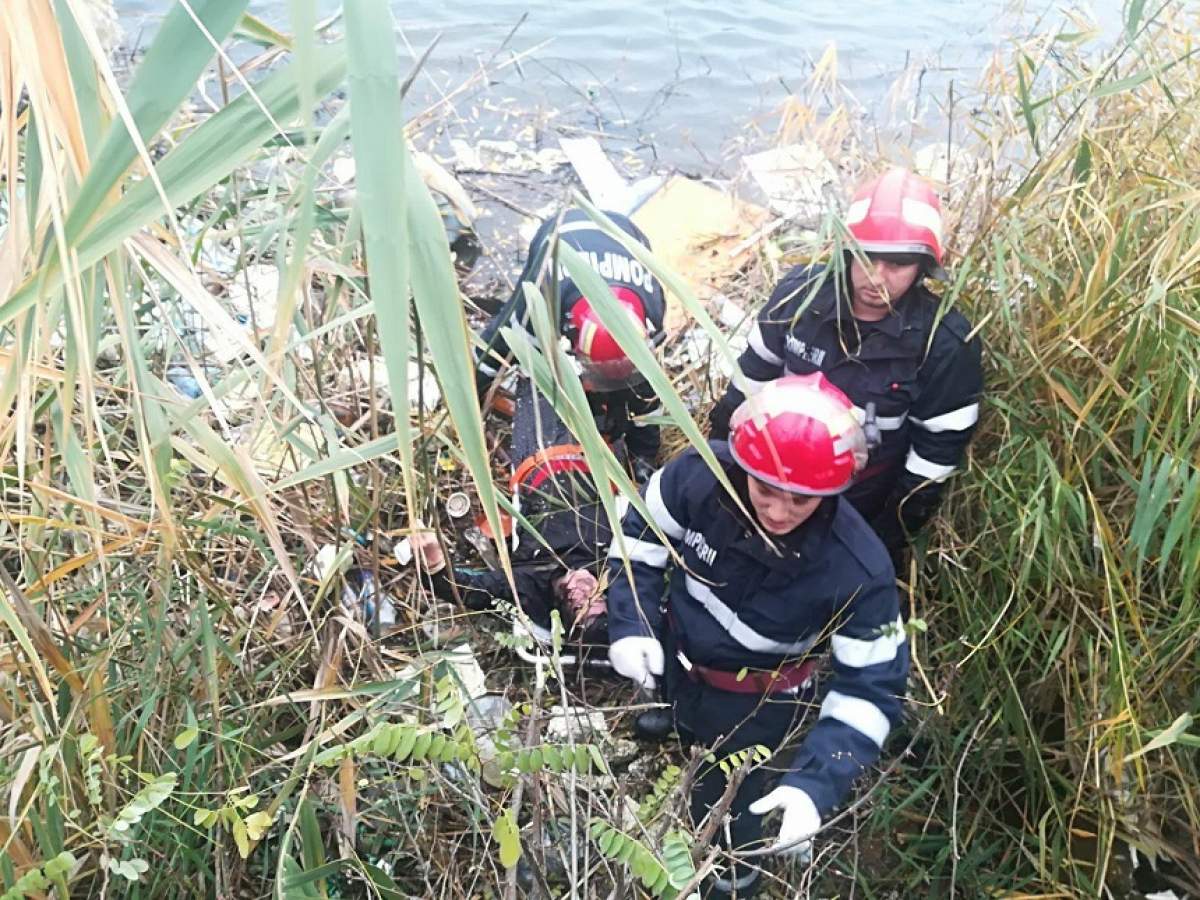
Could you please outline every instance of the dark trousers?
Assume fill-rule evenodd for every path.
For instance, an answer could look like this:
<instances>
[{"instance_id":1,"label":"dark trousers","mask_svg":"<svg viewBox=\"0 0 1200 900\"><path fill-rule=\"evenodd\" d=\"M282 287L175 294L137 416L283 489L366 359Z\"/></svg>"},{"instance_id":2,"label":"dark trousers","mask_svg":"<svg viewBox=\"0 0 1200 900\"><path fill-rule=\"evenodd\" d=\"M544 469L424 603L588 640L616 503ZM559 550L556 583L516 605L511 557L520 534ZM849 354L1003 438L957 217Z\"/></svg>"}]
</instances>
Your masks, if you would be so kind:
<instances>
[{"instance_id":1,"label":"dark trousers","mask_svg":"<svg viewBox=\"0 0 1200 900\"><path fill-rule=\"evenodd\" d=\"M763 844L763 818L749 813L748 806L768 792L789 761L787 739L808 715L816 716L816 705L812 691L798 696L778 694L767 697L722 691L692 680L676 658L668 640L669 653L663 690L672 708L683 745L698 744L711 750L718 762L702 764L692 788L690 803L691 818L697 828L720 802L729 781L718 763L733 753L761 745L777 756L763 765L755 761L736 792L729 810L728 839L722 823L717 832L717 841L734 849L750 849ZM741 864L727 868L718 879L709 879L703 896L717 900L753 897L760 881L755 866Z\"/></svg>"}]
</instances>

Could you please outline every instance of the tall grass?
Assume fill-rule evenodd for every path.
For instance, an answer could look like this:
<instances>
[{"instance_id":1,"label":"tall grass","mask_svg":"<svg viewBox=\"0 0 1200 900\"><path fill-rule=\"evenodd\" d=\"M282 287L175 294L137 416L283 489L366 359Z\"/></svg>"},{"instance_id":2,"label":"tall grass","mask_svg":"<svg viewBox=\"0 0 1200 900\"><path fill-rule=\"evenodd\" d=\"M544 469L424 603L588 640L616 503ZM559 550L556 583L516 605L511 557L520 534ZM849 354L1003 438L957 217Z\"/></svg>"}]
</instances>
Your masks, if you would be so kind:
<instances>
[{"instance_id":1,"label":"tall grass","mask_svg":"<svg viewBox=\"0 0 1200 900\"><path fill-rule=\"evenodd\" d=\"M470 371L469 336L438 214L408 155L401 100L406 79L384 0L345 4L345 44L316 40L312 3L293 2L294 36L276 35L244 18L245 2L192 0L173 9L123 91L74 0L9 0L0 9L0 407L6 588L0 596L0 883L9 891L88 895L459 896L517 892L514 859L524 855L536 883L553 879L558 859L577 896L678 893L712 860L679 815L689 761L653 780L605 777L602 748L587 737L545 737L547 704L608 696L556 667L524 673L482 623L463 621L488 667L489 682L522 701L493 733L498 760L478 741L461 681L426 627L438 615L420 582L389 565L387 543L415 514L435 523L440 492L470 483L495 527L500 505ZM1096 896L1121 887L1131 846L1180 883L1200 883L1196 713L1200 338L1197 68L1187 10L1132 3L1121 39L1109 50L1072 28L1018 44L989 69L947 187L959 220L949 297L978 322L989 352L989 407L968 466L906 579L921 620L913 694L922 754L891 770L849 821L824 834L815 866L789 877L819 893ZM376 641L342 597L340 574L308 566L321 545L379 577L401 602L401 630L387 643ZM560 359L513 340L525 363L558 397L600 472L623 482ZM234 322L224 298L255 261L278 268L279 313L261 329ZM211 117L187 112L193 85L218 58L232 97ZM227 54L238 26L261 42L270 73L242 85ZM408 414L410 359L436 371L446 403L435 412ZM682 406L689 379L643 360L685 438L699 439ZM348 143L358 166L357 194L349 206L324 189L328 161ZM221 371L205 356L198 329L231 336L241 357ZM648 259L727 354L711 318L676 277ZM382 356L388 391L360 382L356 362ZM165 375L182 364L199 382L199 399L182 397ZM344 86L349 107L319 121L316 108Z\"/></svg>"},{"instance_id":2,"label":"tall grass","mask_svg":"<svg viewBox=\"0 0 1200 900\"><path fill-rule=\"evenodd\" d=\"M1126 14L1126 39L1105 56L1077 51L1082 35L1059 32L1021 44L992 73L985 104L969 123L980 144L995 148L982 171L965 172L958 202L974 221L961 233L951 296L980 323L990 361L988 411L939 533L930 540L914 600L933 625L924 655L930 667L956 673L936 726L937 745L928 770L913 774L906 816L922 820L921 837L903 853L925 864L907 880L956 887L965 895L1002 888L1093 896L1121 883L1133 849L1144 859L1174 862L1173 875L1194 888L1200 881L1200 778L1192 716L1198 710L1196 583L1200 560L1197 390L1200 385L1200 208L1192 174L1200 161L1194 14L1172 4L1156 10L1134 3Z\"/></svg>"}]
</instances>

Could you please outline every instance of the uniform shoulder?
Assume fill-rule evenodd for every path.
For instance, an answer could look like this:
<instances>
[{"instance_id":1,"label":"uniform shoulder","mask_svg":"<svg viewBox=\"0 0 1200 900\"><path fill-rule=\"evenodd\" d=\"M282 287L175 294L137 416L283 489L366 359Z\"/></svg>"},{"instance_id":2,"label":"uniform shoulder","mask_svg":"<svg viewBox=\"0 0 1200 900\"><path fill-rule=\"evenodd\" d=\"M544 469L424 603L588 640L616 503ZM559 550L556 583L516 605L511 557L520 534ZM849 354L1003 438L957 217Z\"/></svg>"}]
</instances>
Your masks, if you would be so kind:
<instances>
[{"instance_id":1,"label":"uniform shoulder","mask_svg":"<svg viewBox=\"0 0 1200 900\"><path fill-rule=\"evenodd\" d=\"M709 465L695 447L689 447L662 466L665 474L669 469L672 477L688 485L689 490L701 491L717 480ZM727 471L734 463L726 441L713 440L707 443L721 466Z\"/></svg>"},{"instance_id":2,"label":"uniform shoulder","mask_svg":"<svg viewBox=\"0 0 1200 900\"><path fill-rule=\"evenodd\" d=\"M943 301L940 297L922 286L919 295L922 310L934 328L933 341L960 344L966 343L971 337L973 326L967 317L958 309L954 307L943 309Z\"/></svg>"},{"instance_id":3,"label":"uniform shoulder","mask_svg":"<svg viewBox=\"0 0 1200 900\"><path fill-rule=\"evenodd\" d=\"M714 472L693 445L668 461L661 470L662 492L693 499L706 497L719 487ZM728 472L734 463L727 444L722 440L709 440L708 444L721 467Z\"/></svg>"},{"instance_id":4,"label":"uniform shoulder","mask_svg":"<svg viewBox=\"0 0 1200 900\"><path fill-rule=\"evenodd\" d=\"M934 337L935 341L940 340L962 344L978 340L972 336L973 327L971 322L958 309L951 309L944 312L938 319Z\"/></svg>"},{"instance_id":5,"label":"uniform shoulder","mask_svg":"<svg viewBox=\"0 0 1200 900\"><path fill-rule=\"evenodd\" d=\"M835 539L860 566L867 578L891 577L895 574L887 551L878 535L846 499L839 497L831 526L831 532Z\"/></svg>"},{"instance_id":6,"label":"uniform shoulder","mask_svg":"<svg viewBox=\"0 0 1200 900\"><path fill-rule=\"evenodd\" d=\"M604 240L612 240L584 209L572 207L562 213L561 226L573 226L568 233L593 235ZM644 232L625 215L609 210L602 210L603 215L609 219L620 229L648 248L650 248L650 242Z\"/></svg>"},{"instance_id":7,"label":"uniform shoulder","mask_svg":"<svg viewBox=\"0 0 1200 900\"><path fill-rule=\"evenodd\" d=\"M787 272L776 285L768 302L768 307L775 310L799 311L800 307L812 304L827 305L835 292L820 290L834 278L834 273L822 264L812 263L798 265Z\"/></svg>"},{"instance_id":8,"label":"uniform shoulder","mask_svg":"<svg viewBox=\"0 0 1200 900\"><path fill-rule=\"evenodd\" d=\"M819 283L832 275L825 265L817 263L804 263L791 268L776 285L775 293L779 293L782 289L793 290L799 287Z\"/></svg>"}]
</instances>

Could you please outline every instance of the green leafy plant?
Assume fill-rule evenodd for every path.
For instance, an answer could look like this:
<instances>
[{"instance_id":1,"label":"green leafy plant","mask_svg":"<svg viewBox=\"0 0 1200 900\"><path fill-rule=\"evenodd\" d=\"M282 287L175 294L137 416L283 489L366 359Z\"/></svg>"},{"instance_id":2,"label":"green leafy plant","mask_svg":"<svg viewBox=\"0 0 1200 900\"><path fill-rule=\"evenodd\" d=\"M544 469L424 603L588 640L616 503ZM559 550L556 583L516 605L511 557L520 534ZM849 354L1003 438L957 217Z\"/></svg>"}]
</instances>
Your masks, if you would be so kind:
<instances>
[{"instance_id":1,"label":"green leafy plant","mask_svg":"<svg viewBox=\"0 0 1200 900\"><path fill-rule=\"evenodd\" d=\"M61 897L68 897L69 893L66 883L66 876L76 864L77 860L70 852L64 851L38 868L32 868L25 872L4 894L0 895L0 900L18 900L43 893L53 887L57 889Z\"/></svg>"},{"instance_id":2,"label":"green leafy plant","mask_svg":"<svg viewBox=\"0 0 1200 900\"><path fill-rule=\"evenodd\" d=\"M662 861L643 843L603 820L593 820L589 827L589 833L598 850L607 858L622 864L656 897L674 898L678 895L679 890L691 882L695 874L689 842L682 832L672 831L664 839L664 855Z\"/></svg>"},{"instance_id":3,"label":"green leafy plant","mask_svg":"<svg viewBox=\"0 0 1200 900\"><path fill-rule=\"evenodd\" d=\"M244 859L250 854L251 842L257 842L270 829L275 817L268 811L254 811L261 800L256 793L248 793L243 789L228 792L225 805L215 809L197 807L193 814L193 824L211 831L218 824L228 831L232 836L240 856Z\"/></svg>"},{"instance_id":4,"label":"green leafy plant","mask_svg":"<svg viewBox=\"0 0 1200 900\"><path fill-rule=\"evenodd\" d=\"M118 840L126 836L129 831L140 822L145 815L159 806L169 797L176 787L178 776L173 771L156 776L138 772L139 777L148 782L119 811L108 826L109 835Z\"/></svg>"}]
</instances>

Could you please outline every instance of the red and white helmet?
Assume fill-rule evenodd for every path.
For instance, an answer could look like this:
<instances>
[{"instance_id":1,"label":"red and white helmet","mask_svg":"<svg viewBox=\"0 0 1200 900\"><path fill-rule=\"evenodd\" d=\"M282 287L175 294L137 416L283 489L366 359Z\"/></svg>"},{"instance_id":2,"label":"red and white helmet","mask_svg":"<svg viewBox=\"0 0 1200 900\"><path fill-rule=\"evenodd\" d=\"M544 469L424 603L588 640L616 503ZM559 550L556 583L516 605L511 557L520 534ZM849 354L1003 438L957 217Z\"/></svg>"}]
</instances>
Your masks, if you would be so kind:
<instances>
[{"instance_id":1,"label":"red and white helmet","mask_svg":"<svg viewBox=\"0 0 1200 900\"><path fill-rule=\"evenodd\" d=\"M642 380L639 371L601 320L586 297L581 297L572 307L570 314L574 353L582 368L585 385L589 390L601 391L618 390ZM633 289L620 286L610 286L621 308L627 313L643 337L647 334L645 307L641 298Z\"/></svg>"},{"instance_id":2,"label":"red and white helmet","mask_svg":"<svg viewBox=\"0 0 1200 900\"><path fill-rule=\"evenodd\" d=\"M942 262L942 219L940 201L932 186L925 180L902 168L894 168L857 189L847 213L846 224L862 250L868 253L922 254L930 257L939 268Z\"/></svg>"},{"instance_id":3,"label":"red and white helmet","mask_svg":"<svg viewBox=\"0 0 1200 900\"><path fill-rule=\"evenodd\" d=\"M820 372L808 375L788 376L768 383L757 393L747 398L733 413L730 422L729 448L735 461L750 475L779 489L798 494L822 496L839 494L849 487L855 476L866 465L868 450L865 435L855 416L852 402Z\"/></svg>"}]
</instances>

